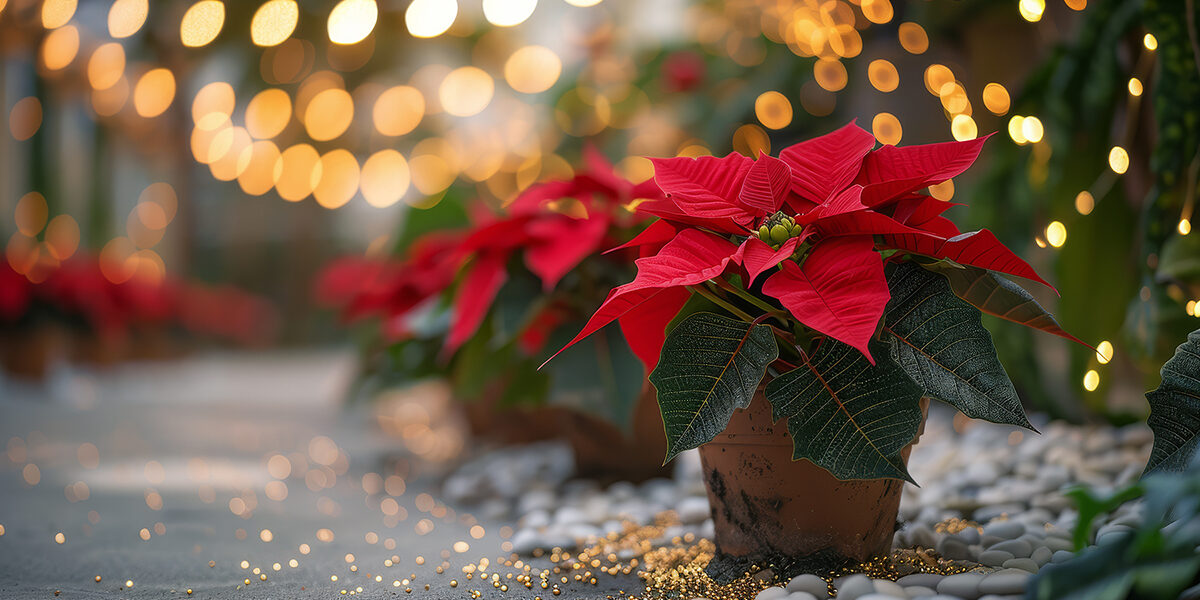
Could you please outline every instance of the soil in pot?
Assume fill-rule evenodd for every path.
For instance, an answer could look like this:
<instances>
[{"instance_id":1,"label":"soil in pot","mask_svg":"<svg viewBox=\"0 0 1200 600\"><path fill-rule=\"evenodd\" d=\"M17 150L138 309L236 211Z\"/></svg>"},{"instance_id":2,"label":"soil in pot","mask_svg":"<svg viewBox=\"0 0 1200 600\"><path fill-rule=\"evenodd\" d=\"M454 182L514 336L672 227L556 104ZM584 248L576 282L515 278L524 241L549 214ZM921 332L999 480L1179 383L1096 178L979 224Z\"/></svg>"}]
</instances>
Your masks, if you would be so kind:
<instances>
[{"instance_id":1,"label":"soil in pot","mask_svg":"<svg viewBox=\"0 0 1200 600\"><path fill-rule=\"evenodd\" d=\"M894 479L840 481L809 460L792 461L793 445L784 422L772 423L770 405L760 391L747 410L737 410L724 431L700 449L706 485L714 519L716 552L708 568L708 575L719 582L728 582L742 575L752 564L771 568L777 576L788 577L801 572L825 572L890 553L903 483ZM901 453L906 461L916 439ZM922 411L927 411L928 399L921 399Z\"/></svg>"}]
</instances>

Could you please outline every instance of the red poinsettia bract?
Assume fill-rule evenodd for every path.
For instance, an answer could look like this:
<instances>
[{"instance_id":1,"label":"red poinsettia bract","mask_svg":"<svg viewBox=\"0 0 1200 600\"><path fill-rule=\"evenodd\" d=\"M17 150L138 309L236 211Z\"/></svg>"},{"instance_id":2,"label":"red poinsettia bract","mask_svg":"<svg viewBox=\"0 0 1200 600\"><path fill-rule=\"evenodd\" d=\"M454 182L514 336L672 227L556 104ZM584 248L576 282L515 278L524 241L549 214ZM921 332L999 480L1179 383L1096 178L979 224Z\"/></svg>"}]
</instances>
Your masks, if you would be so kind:
<instances>
[{"instance_id":1,"label":"red poinsettia bract","mask_svg":"<svg viewBox=\"0 0 1200 600\"><path fill-rule=\"evenodd\" d=\"M318 283L318 297L327 303L344 306L345 319L376 315L385 317L384 332L390 341L409 336L409 316L413 311L452 288L459 281L452 303L452 320L442 353L449 356L476 333L507 279L509 260L520 251L526 268L540 279L545 290L554 289L562 278L587 257L614 243L613 228L627 226L637 217L623 207L640 198L662 199L662 194L652 181L636 184L621 178L597 151L585 150L586 168L570 180L545 182L531 186L506 207L506 215L476 214L472 228L465 231L433 232L415 242L404 261L398 263L361 259L343 259L325 270ZM536 318L520 339L522 347L531 351L544 342L549 332L563 320L550 307L547 313ZM569 198L578 202L575 210L552 210L548 204Z\"/></svg>"},{"instance_id":2,"label":"red poinsettia bract","mask_svg":"<svg viewBox=\"0 0 1200 600\"><path fill-rule=\"evenodd\" d=\"M688 298L687 289L732 271L740 275L746 289L761 281L761 293L773 298L804 326L859 349L873 363L868 347L890 296L884 274L884 259L878 250L893 250L944 259L1046 283L1033 269L985 230L962 233L940 213L954 205L920 193L925 188L957 176L974 162L985 139L904 147L885 146L875 149L874 135L851 123L829 134L785 148L777 159L763 154L757 160L735 153L722 157L653 159L656 182L666 197L641 204L638 210L661 218L628 245L659 245L657 252L636 261L638 272L634 281L614 289L569 346L618 319L631 346L645 353L661 351L664 329Z\"/></svg>"}]
</instances>

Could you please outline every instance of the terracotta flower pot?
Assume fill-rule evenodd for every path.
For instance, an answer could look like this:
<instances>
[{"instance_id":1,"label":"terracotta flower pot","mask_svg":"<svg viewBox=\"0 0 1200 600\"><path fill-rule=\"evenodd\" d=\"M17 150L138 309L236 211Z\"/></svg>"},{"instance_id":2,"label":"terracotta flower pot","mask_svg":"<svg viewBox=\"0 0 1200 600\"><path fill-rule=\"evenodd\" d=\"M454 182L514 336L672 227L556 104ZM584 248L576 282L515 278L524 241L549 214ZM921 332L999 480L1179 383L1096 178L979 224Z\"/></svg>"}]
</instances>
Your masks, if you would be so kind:
<instances>
[{"instance_id":1,"label":"terracotta flower pot","mask_svg":"<svg viewBox=\"0 0 1200 600\"><path fill-rule=\"evenodd\" d=\"M577 475L592 477L607 481L625 480L639 482L650 478L669 475L672 467L663 465L666 448L665 434L653 387L646 385L634 408L629 432L603 419L561 406L505 407L499 406L498 396L490 395L479 401L463 403L472 436L503 444L522 444L551 439L565 439L573 449Z\"/></svg>"},{"instance_id":2,"label":"terracotta flower pot","mask_svg":"<svg viewBox=\"0 0 1200 600\"><path fill-rule=\"evenodd\" d=\"M895 531L903 481L893 479L840 481L809 460L792 461L793 445L784 421L772 423L770 405L760 390L747 410L737 410L724 431L699 449L715 527L716 556L710 565L710 575L721 580L738 576L751 564L775 566L775 573L823 570L889 553ZM901 452L905 460L924 429L924 419L916 439ZM929 399L921 399L922 413L927 414Z\"/></svg>"},{"instance_id":3,"label":"terracotta flower pot","mask_svg":"<svg viewBox=\"0 0 1200 600\"><path fill-rule=\"evenodd\" d=\"M6 332L0 340L0 369L13 376L19 378L37 381L44 379L51 366L57 361L64 359L68 351L69 341L66 335L56 327L44 326L15 332Z\"/></svg>"},{"instance_id":4,"label":"terracotta flower pot","mask_svg":"<svg viewBox=\"0 0 1200 600\"><path fill-rule=\"evenodd\" d=\"M672 467L662 464L667 448L663 422L658 408L655 388L646 384L632 412L629 430L625 431L608 421L575 411L563 412L564 431L574 451L577 474L607 481L621 480L639 482L656 477L670 476Z\"/></svg>"}]
</instances>

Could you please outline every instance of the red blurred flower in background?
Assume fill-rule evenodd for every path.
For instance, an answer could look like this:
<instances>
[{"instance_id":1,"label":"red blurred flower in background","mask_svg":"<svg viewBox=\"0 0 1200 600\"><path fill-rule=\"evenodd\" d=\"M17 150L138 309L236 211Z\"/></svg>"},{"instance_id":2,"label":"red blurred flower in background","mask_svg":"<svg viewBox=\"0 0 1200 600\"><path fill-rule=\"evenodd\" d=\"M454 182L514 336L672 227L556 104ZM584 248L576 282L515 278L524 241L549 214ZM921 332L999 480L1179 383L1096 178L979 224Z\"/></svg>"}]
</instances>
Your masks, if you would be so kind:
<instances>
[{"instance_id":1,"label":"red blurred flower in background","mask_svg":"<svg viewBox=\"0 0 1200 600\"><path fill-rule=\"evenodd\" d=\"M443 349L443 356L449 356L476 333L509 275L510 260L520 253L524 266L540 280L544 291L554 290L563 276L589 257L620 241L620 235L641 218L627 207L637 199L662 199L662 194L653 182L634 184L615 173L611 164L593 149L585 149L585 168L569 180L538 183L525 190L506 207L504 216L477 212L468 230L430 232L416 241L401 261L355 257L336 260L317 278L317 297L324 303L342 308L342 318L351 321L367 317L383 317L385 338L395 342L412 335L410 319L414 312L455 289L450 299L452 318ZM535 317L520 337L522 349L535 353L563 318L560 308L551 304Z\"/></svg>"},{"instance_id":2,"label":"red blurred flower in background","mask_svg":"<svg viewBox=\"0 0 1200 600\"><path fill-rule=\"evenodd\" d=\"M36 284L4 262L0 264L0 328L37 327L40 319L51 320L82 328L100 340L123 340L138 330L181 328L193 334L213 337L250 345L266 344L274 335L279 324L274 307L264 299L229 286L214 289L169 277L150 279L136 275L124 281L114 281L106 276L99 257L79 254L56 267ZM108 269L116 273L122 269Z\"/></svg>"}]
</instances>

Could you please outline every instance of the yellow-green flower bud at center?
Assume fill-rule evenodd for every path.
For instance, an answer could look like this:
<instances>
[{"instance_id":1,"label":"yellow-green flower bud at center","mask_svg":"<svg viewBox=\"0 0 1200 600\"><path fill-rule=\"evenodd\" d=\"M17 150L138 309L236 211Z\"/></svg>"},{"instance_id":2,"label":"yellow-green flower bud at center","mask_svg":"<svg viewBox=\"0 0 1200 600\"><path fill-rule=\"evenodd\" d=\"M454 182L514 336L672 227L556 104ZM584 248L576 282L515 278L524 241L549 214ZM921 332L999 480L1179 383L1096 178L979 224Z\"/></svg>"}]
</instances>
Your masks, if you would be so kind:
<instances>
[{"instance_id":1,"label":"yellow-green flower bud at center","mask_svg":"<svg viewBox=\"0 0 1200 600\"><path fill-rule=\"evenodd\" d=\"M777 212L766 218L755 234L759 239L777 249L790 238L799 236L804 228L795 222L794 218L786 215L781 212Z\"/></svg>"}]
</instances>

